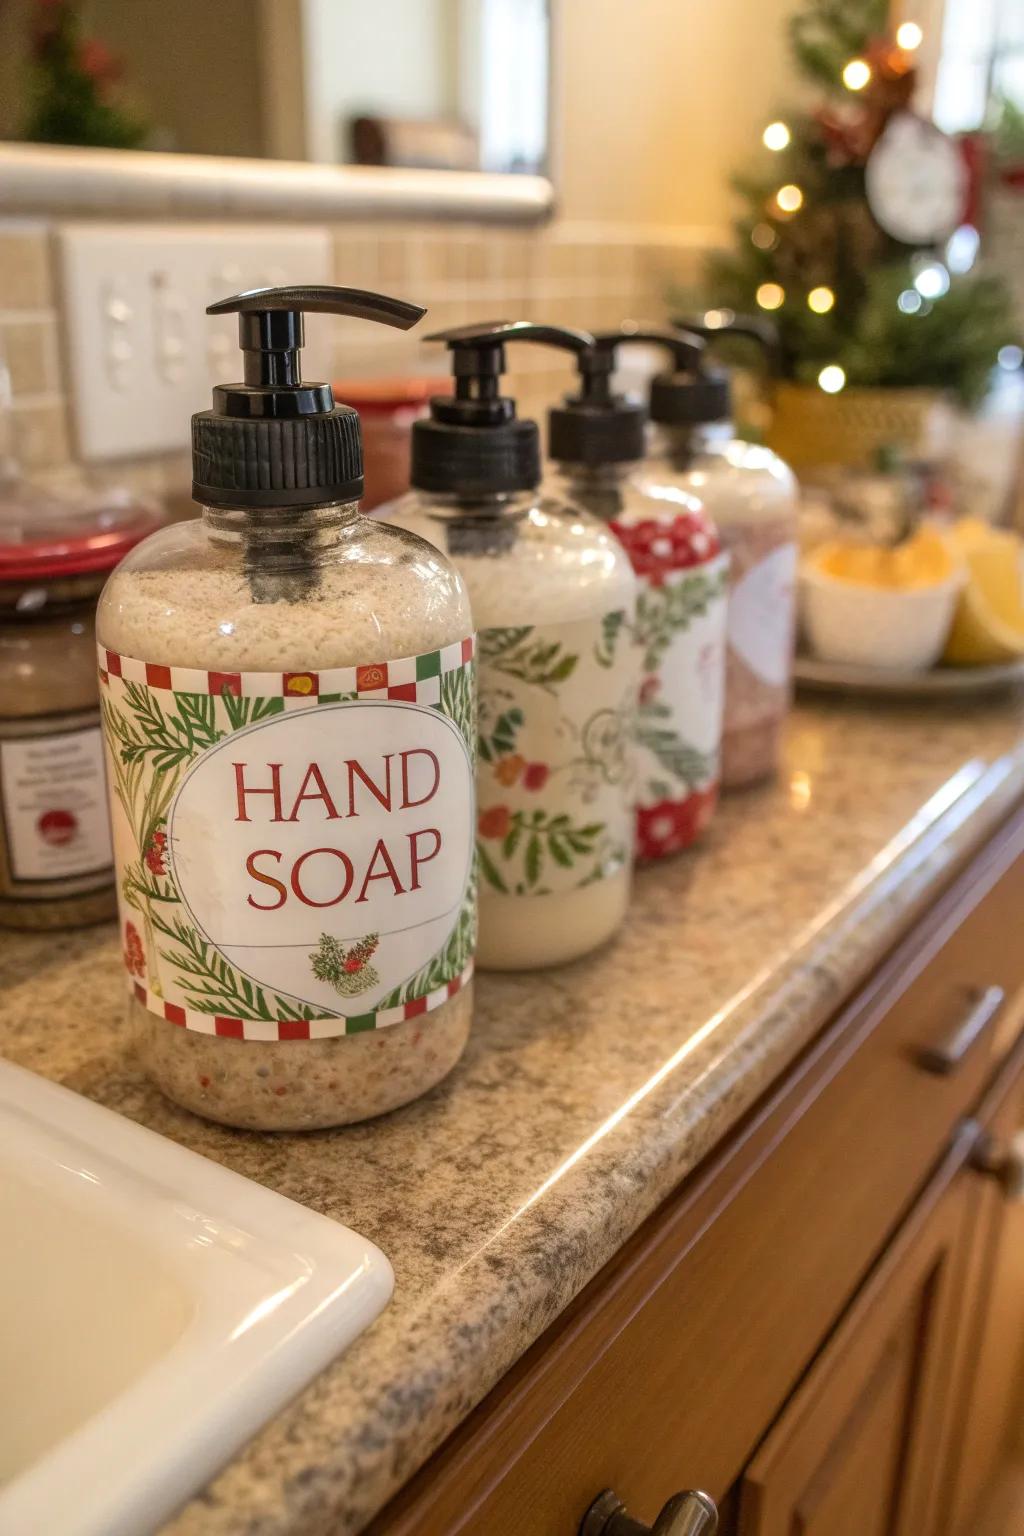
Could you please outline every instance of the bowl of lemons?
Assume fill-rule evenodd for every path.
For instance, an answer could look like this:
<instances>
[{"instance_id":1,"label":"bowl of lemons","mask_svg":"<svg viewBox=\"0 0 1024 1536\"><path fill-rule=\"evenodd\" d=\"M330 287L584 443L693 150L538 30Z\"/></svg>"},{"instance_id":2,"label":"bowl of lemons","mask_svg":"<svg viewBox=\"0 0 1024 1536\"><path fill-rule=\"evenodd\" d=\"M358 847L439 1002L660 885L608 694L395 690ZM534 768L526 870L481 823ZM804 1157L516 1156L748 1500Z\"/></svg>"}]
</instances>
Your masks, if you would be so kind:
<instances>
[{"instance_id":1,"label":"bowl of lemons","mask_svg":"<svg viewBox=\"0 0 1024 1536\"><path fill-rule=\"evenodd\" d=\"M820 544L803 558L800 571L801 652L796 665L797 681L806 686L884 692L922 693L985 691L1024 678L1024 546L1017 533L965 518L949 527L926 524L895 546L836 541Z\"/></svg>"}]
</instances>

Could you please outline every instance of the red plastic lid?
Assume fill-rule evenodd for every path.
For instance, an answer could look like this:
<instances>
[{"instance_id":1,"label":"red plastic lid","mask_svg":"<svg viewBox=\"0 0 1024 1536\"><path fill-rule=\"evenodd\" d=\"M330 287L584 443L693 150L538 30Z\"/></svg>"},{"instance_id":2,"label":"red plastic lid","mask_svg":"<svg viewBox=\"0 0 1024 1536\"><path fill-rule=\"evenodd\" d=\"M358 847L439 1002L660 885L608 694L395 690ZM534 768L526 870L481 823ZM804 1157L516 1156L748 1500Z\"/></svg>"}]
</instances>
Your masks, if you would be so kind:
<instances>
[{"instance_id":1,"label":"red plastic lid","mask_svg":"<svg viewBox=\"0 0 1024 1536\"><path fill-rule=\"evenodd\" d=\"M438 377L391 377L336 380L332 386L335 399L353 407L363 416L387 415L397 411L413 409L423 406L434 396L451 393L451 378L446 376Z\"/></svg>"},{"instance_id":2,"label":"red plastic lid","mask_svg":"<svg viewBox=\"0 0 1024 1536\"><path fill-rule=\"evenodd\" d=\"M103 500L78 506L55 499L22 484L6 495L0 492L0 584L31 583L111 570L137 543L160 526L161 520L155 509L136 501Z\"/></svg>"}]
</instances>

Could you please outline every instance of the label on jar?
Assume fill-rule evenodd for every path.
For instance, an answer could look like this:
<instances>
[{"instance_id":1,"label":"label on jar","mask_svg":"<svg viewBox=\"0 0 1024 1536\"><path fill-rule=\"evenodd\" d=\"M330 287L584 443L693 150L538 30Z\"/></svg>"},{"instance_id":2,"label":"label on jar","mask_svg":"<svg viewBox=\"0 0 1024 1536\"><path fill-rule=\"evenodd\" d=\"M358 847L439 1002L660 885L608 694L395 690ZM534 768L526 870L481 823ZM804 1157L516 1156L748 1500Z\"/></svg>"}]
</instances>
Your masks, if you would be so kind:
<instances>
[{"instance_id":1,"label":"label on jar","mask_svg":"<svg viewBox=\"0 0 1024 1536\"><path fill-rule=\"evenodd\" d=\"M137 999L173 1024L213 1035L261 1041L320 1039L393 1025L442 1005L469 979L475 942L473 639L431 653L365 666L310 672L228 674L154 665L100 649L100 677L125 959Z\"/></svg>"},{"instance_id":2,"label":"label on jar","mask_svg":"<svg viewBox=\"0 0 1024 1536\"><path fill-rule=\"evenodd\" d=\"M709 820L717 802L725 679L725 638L728 555L720 553L716 531L702 513L689 512L630 523L614 521L612 527L629 555L640 584L635 632L642 660L637 726L637 854L645 860L665 856L691 844Z\"/></svg>"},{"instance_id":3,"label":"label on jar","mask_svg":"<svg viewBox=\"0 0 1024 1536\"><path fill-rule=\"evenodd\" d=\"M728 637L731 652L759 681L772 688L782 688L787 684L791 666L794 596L797 566L796 544L786 543L776 548L738 575L729 600Z\"/></svg>"},{"instance_id":4,"label":"label on jar","mask_svg":"<svg viewBox=\"0 0 1024 1536\"><path fill-rule=\"evenodd\" d=\"M109 882L112 856L104 775L102 737L98 722L75 729L44 728L36 734L0 738L0 804L9 878L14 883L62 883L95 874ZM53 890L42 893L52 900Z\"/></svg>"},{"instance_id":5,"label":"label on jar","mask_svg":"<svg viewBox=\"0 0 1024 1536\"><path fill-rule=\"evenodd\" d=\"M481 892L527 896L563 893L616 873L632 858L632 741L636 683L636 653L623 610L573 622L486 629L479 634L478 794L477 847Z\"/></svg>"}]
</instances>

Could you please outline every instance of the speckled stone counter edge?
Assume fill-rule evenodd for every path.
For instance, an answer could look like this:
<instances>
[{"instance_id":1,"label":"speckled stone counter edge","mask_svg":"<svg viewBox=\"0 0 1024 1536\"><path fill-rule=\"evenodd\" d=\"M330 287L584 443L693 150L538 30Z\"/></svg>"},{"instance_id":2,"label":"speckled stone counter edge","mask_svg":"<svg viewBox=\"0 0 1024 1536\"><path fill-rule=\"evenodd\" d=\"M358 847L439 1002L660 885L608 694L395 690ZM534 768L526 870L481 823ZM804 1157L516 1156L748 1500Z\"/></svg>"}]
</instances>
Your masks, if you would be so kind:
<instances>
[{"instance_id":1,"label":"speckled stone counter edge","mask_svg":"<svg viewBox=\"0 0 1024 1536\"><path fill-rule=\"evenodd\" d=\"M321 1415L344 1434L330 1458L303 1455L303 1446L289 1433L287 1469L274 1460L277 1448L260 1437L168 1526L167 1536L350 1536L364 1527L686 1175L714 1147L930 902L953 870L992 833L1024 793L1024 748L992 763L969 765L945 788L943 805L929 805L796 946L787 964L766 972L685 1042L622 1115L603 1127L581 1158L571 1159L548 1180L542 1199L523 1207L478 1256L404 1319L401 1334L388 1329L388 1316L306 1394L304 1418ZM302 1486L301 1534L289 1495Z\"/></svg>"}]
</instances>

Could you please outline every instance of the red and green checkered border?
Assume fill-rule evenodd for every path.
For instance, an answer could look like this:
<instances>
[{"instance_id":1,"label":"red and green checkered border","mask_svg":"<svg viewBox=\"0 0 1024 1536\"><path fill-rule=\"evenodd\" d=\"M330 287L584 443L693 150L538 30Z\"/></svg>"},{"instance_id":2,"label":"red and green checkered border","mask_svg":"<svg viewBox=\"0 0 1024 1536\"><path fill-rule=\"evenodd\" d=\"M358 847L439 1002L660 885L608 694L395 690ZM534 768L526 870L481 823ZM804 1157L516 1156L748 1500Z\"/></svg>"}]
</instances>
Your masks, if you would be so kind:
<instances>
[{"instance_id":1,"label":"red and green checkered border","mask_svg":"<svg viewBox=\"0 0 1024 1536\"><path fill-rule=\"evenodd\" d=\"M228 672L168 666L147 662L97 646L101 682L108 686L112 677L169 692L221 696L226 692L236 697L283 698L303 703L336 700L339 695L355 695L361 698L418 703L437 703L440 676L471 663L475 652L475 636L470 636L439 649L419 655L352 667L300 672Z\"/></svg>"},{"instance_id":2,"label":"red and green checkered border","mask_svg":"<svg viewBox=\"0 0 1024 1536\"><path fill-rule=\"evenodd\" d=\"M349 1017L340 1016L303 1020L248 1020L199 1012L166 1001L132 978L128 981L135 999L150 1011L173 1025L210 1036L248 1041L276 1042L322 1040L387 1028L428 1013L448 1001L467 985L473 974L472 960L461 974L430 993L414 999L398 1007Z\"/></svg>"}]
</instances>

